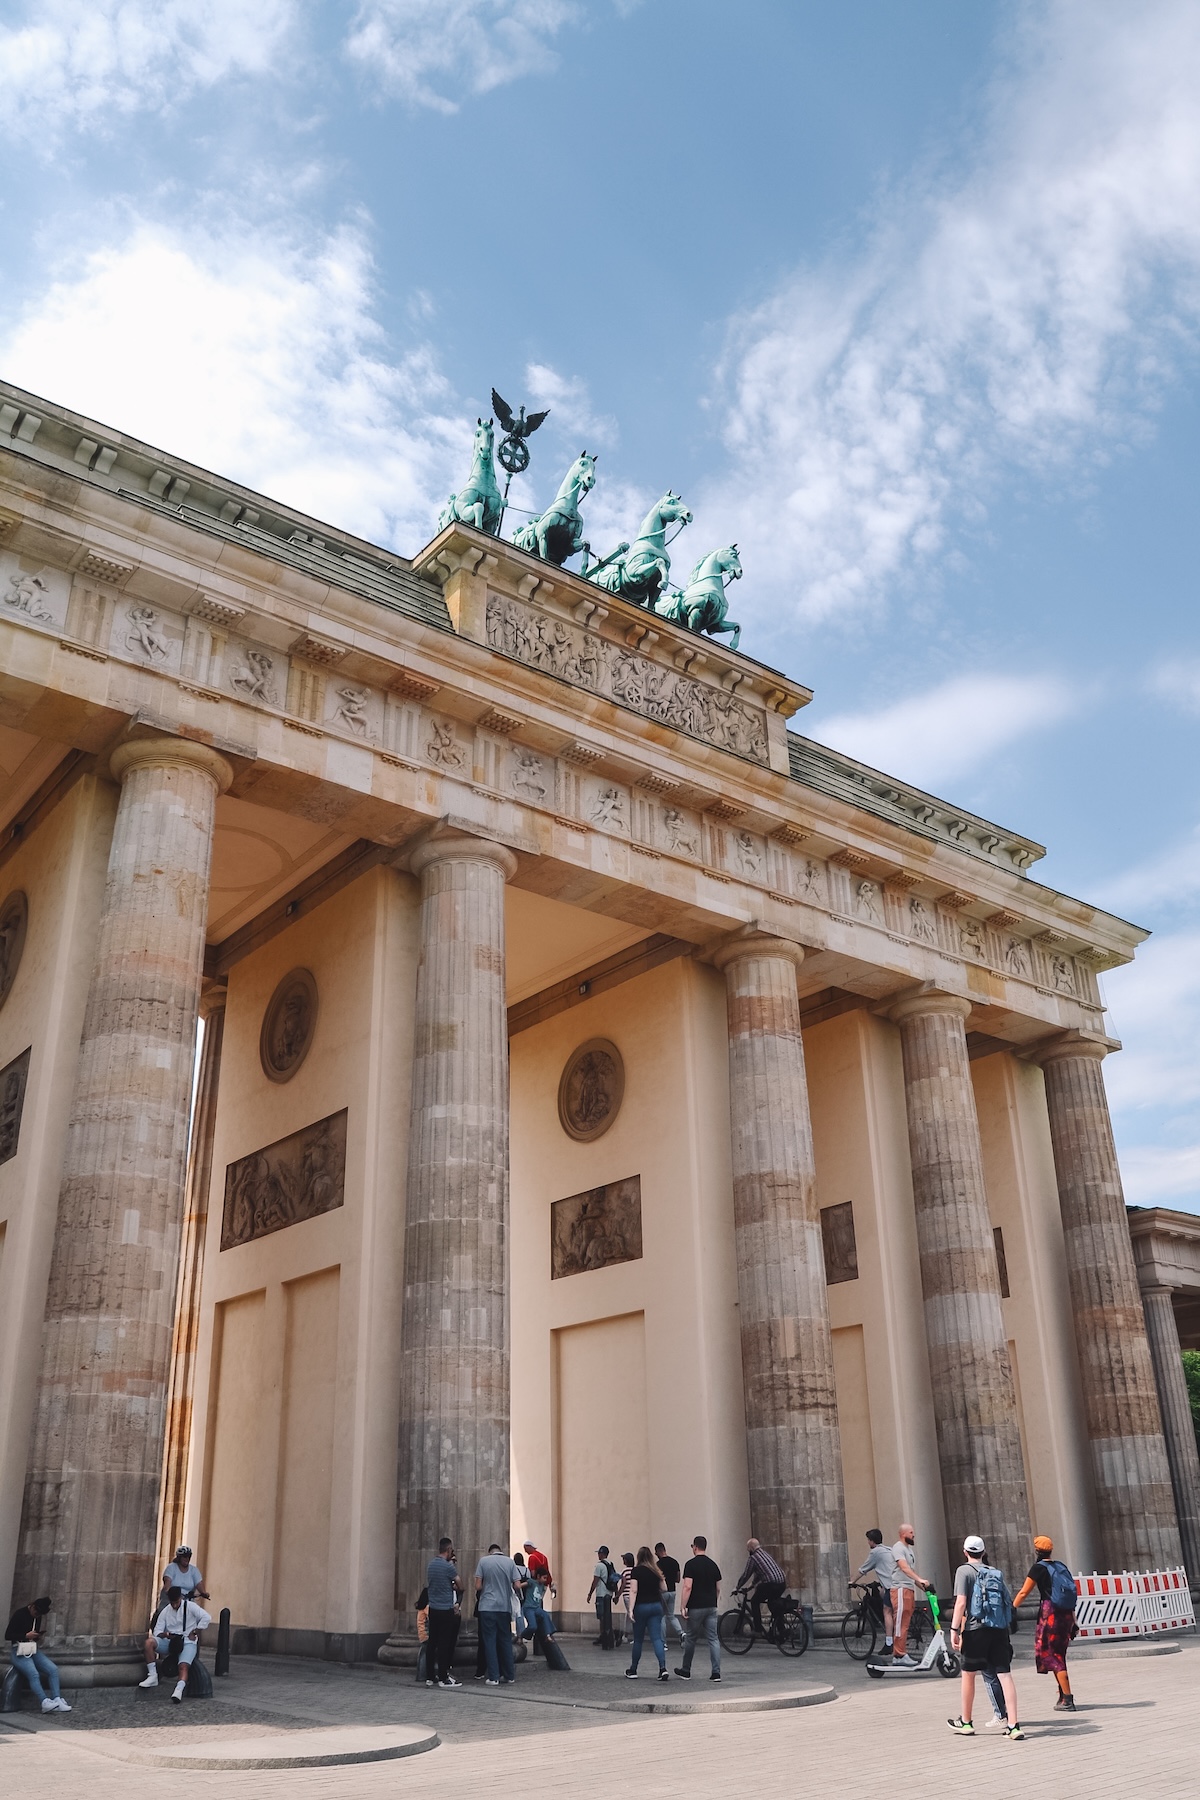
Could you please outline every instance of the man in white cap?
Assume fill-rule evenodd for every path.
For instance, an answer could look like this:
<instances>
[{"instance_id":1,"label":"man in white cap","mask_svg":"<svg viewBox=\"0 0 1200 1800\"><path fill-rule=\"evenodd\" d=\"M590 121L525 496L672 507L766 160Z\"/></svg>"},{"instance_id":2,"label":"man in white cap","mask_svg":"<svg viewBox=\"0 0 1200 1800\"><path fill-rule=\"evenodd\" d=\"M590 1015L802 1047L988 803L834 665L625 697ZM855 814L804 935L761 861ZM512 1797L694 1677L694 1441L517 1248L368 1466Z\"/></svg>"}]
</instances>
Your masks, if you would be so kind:
<instances>
[{"instance_id":1,"label":"man in white cap","mask_svg":"<svg viewBox=\"0 0 1200 1800\"><path fill-rule=\"evenodd\" d=\"M1011 1673L1012 1651L1010 1631L1012 1599L1001 1571L987 1564L985 1542L978 1535L968 1535L962 1544L967 1561L956 1571L954 1586L955 1601L951 1631L951 1648L961 1659L961 1710L958 1718L946 1721L951 1730L962 1736L975 1735L972 1717L977 1674L991 1672L998 1677L1004 1695L1008 1722L1002 1735L1017 1742L1026 1736L1019 1723L1015 1683Z\"/></svg>"}]
</instances>

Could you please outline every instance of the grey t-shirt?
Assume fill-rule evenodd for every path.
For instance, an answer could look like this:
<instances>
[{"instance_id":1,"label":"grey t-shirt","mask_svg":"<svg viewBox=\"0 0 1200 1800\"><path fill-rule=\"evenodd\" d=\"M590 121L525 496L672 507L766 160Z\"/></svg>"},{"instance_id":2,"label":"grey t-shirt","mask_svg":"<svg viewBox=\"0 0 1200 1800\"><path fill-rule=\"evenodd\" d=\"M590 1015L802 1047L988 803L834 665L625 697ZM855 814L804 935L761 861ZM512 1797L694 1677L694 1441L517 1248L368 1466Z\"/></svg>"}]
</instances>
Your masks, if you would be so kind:
<instances>
[{"instance_id":1,"label":"grey t-shirt","mask_svg":"<svg viewBox=\"0 0 1200 1800\"><path fill-rule=\"evenodd\" d=\"M478 1601L479 1612L496 1611L510 1612L513 1596L513 1585L519 1578L519 1572L512 1558L502 1554L489 1554L480 1559L475 1572L477 1579L482 1581Z\"/></svg>"},{"instance_id":2,"label":"grey t-shirt","mask_svg":"<svg viewBox=\"0 0 1200 1800\"><path fill-rule=\"evenodd\" d=\"M430 1561L427 1570L428 1605L432 1609L443 1611L453 1609L457 1602L454 1584L457 1577L456 1564L438 1555Z\"/></svg>"},{"instance_id":3,"label":"grey t-shirt","mask_svg":"<svg viewBox=\"0 0 1200 1800\"><path fill-rule=\"evenodd\" d=\"M970 1612L971 1602L976 1580L976 1569L972 1564L966 1563L957 1569L954 1580L954 1595L964 1597L966 1602L966 1611L963 1622L963 1630L971 1628Z\"/></svg>"},{"instance_id":4,"label":"grey t-shirt","mask_svg":"<svg viewBox=\"0 0 1200 1800\"><path fill-rule=\"evenodd\" d=\"M873 1574L884 1587L891 1589L897 1585L897 1571L894 1555L887 1546L880 1544L872 1548L864 1563L857 1572L861 1575Z\"/></svg>"},{"instance_id":5,"label":"grey t-shirt","mask_svg":"<svg viewBox=\"0 0 1200 1800\"><path fill-rule=\"evenodd\" d=\"M602 1601L610 1597L608 1582L608 1573L606 1564L598 1561L594 1569L594 1576L596 1583L594 1599Z\"/></svg>"},{"instance_id":6,"label":"grey t-shirt","mask_svg":"<svg viewBox=\"0 0 1200 1800\"><path fill-rule=\"evenodd\" d=\"M185 1596L189 1596L198 1588L203 1586L203 1576L195 1564L189 1564L188 1569L183 1569L173 1560L163 1571L163 1581L166 1587L178 1586Z\"/></svg>"},{"instance_id":7,"label":"grey t-shirt","mask_svg":"<svg viewBox=\"0 0 1200 1800\"><path fill-rule=\"evenodd\" d=\"M891 1555L896 1563L902 1556L911 1568L917 1570L917 1565L915 1545L909 1545L899 1539L891 1548ZM894 1577L890 1584L894 1588L916 1592L916 1585L912 1578L906 1574L897 1566L894 1571Z\"/></svg>"}]
</instances>

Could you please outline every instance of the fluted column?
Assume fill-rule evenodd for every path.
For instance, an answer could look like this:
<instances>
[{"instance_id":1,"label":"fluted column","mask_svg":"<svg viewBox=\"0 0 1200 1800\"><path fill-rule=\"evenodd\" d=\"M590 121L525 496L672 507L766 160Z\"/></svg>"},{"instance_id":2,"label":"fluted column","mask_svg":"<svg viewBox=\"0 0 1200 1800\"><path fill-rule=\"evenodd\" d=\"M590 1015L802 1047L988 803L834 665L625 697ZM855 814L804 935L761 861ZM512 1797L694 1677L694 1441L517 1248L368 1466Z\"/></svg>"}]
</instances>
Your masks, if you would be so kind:
<instances>
[{"instance_id":1,"label":"fluted column","mask_svg":"<svg viewBox=\"0 0 1200 1800\"><path fill-rule=\"evenodd\" d=\"M1192 1587L1200 1587L1200 1457L1192 1417L1171 1290L1163 1285L1141 1289L1148 1341L1155 1375L1184 1559Z\"/></svg>"},{"instance_id":2,"label":"fluted column","mask_svg":"<svg viewBox=\"0 0 1200 1800\"><path fill-rule=\"evenodd\" d=\"M216 1115L227 990L224 979L204 983L200 1007L204 1028L193 1111L185 1194L184 1218L174 1316L156 1561L165 1567L183 1537L193 1417L193 1396Z\"/></svg>"},{"instance_id":3,"label":"fluted column","mask_svg":"<svg viewBox=\"0 0 1200 1800\"><path fill-rule=\"evenodd\" d=\"M417 977L412 1102L405 1225L398 1499L397 1611L406 1626L440 1535L451 1534L471 1561L494 1540L507 1545L509 1522L509 1324L508 1279L509 1114L504 911L504 888L517 863L510 850L466 834L428 837L408 863L421 882L421 947Z\"/></svg>"},{"instance_id":4,"label":"fluted column","mask_svg":"<svg viewBox=\"0 0 1200 1800\"><path fill-rule=\"evenodd\" d=\"M980 1138L964 1028L971 1004L960 997L926 989L906 996L889 1010L901 1033L908 1129L927 1341L951 1565L960 1560L963 1536L974 1531L985 1538L992 1561L1015 1579L1029 1555L1030 1525L1014 1380L1003 1320L996 1252L984 1181Z\"/></svg>"},{"instance_id":5,"label":"fluted column","mask_svg":"<svg viewBox=\"0 0 1200 1800\"><path fill-rule=\"evenodd\" d=\"M1115 1570L1177 1567L1182 1554L1161 1415L1101 1067L1106 1050L1104 1043L1070 1036L1043 1047L1037 1056L1043 1068L1104 1561Z\"/></svg>"},{"instance_id":6,"label":"fluted column","mask_svg":"<svg viewBox=\"0 0 1200 1800\"><path fill-rule=\"evenodd\" d=\"M751 931L724 944L713 959L725 974L727 987L734 1220L752 1531L788 1571L794 1589L823 1611L844 1606L847 1551L841 1453L829 1316L796 975L804 951L797 945Z\"/></svg>"},{"instance_id":7,"label":"fluted column","mask_svg":"<svg viewBox=\"0 0 1200 1800\"><path fill-rule=\"evenodd\" d=\"M162 738L125 743L112 754L111 768L121 787L67 1136L47 1299L15 1588L20 1595L52 1594L51 1636L84 1657L126 1659L140 1638L157 1583L154 1559L191 1095L216 797L231 781L231 768L214 751L185 740Z\"/></svg>"}]
</instances>

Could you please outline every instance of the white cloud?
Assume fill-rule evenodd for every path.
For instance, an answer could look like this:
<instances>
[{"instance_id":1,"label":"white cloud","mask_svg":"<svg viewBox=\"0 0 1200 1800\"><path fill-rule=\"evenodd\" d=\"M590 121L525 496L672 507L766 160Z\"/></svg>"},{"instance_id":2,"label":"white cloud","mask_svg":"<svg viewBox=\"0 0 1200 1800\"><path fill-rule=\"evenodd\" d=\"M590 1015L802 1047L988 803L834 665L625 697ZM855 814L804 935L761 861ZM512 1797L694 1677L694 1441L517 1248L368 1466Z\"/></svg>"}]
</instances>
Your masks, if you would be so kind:
<instances>
[{"instance_id":1,"label":"white cloud","mask_svg":"<svg viewBox=\"0 0 1200 1800\"><path fill-rule=\"evenodd\" d=\"M1152 937L1138 952L1133 964L1111 972L1104 981L1112 1028L1129 1053L1113 1058L1105 1067L1113 1105L1126 1109L1191 1106L1200 1096L1200 931L1196 927Z\"/></svg>"},{"instance_id":2,"label":"white cloud","mask_svg":"<svg viewBox=\"0 0 1200 1800\"><path fill-rule=\"evenodd\" d=\"M1184 710L1193 713L1200 713L1200 662L1184 660L1162 666L1153 672L1148 683L1150 691L1171 701Z\"/></svg>"},{"instance_id":3,"label":"white cloud","mask_svg":"<svg viewBox=\"0 0 1200 1800\"><path fill-rule=\"evenodd\" d=\"M1125 1198L1128 1204L1147 1206L1161 1205L1200 1213L1200 1144L1175 1148L1134 1145L1125 1150L1120 1158Z\"/></svg>"},{"instance_id":4,"label":"white cloud","mask_svg":"<svg viewBox=\"0 0 1200 1800\"><path fill-rule=\"evenodd\" d=\"M428 351L418 350L394 364L374 314L373 269L361 235L354 230L301 240L234 223L218 232L176 231L141 222L120 243L82 257L28 305L0 343L0 363L10 380L369 538L411 552L432 535L437 508L468 465L469 432L463 422L443 415L449 396Z\"/></svg>"},{"instance_id":5,"label":"white cloud","mask_svg":"<svg viewBox=\"0 0 1200 1800\"><path fill-rule=\"evenodd\" d=\"M1068 684L1052 676L1033 677L965 675L877 711L839 714L805 727L806 734L872 766L888 770L917 785L932 789L969 773L1012 742L1053 725L1075 711L1081 700Z\"/></svg>"},{"instance_id":6,"label":"white cloud","mask_svg":"<svg viewBox=\"0 0 1200 1800\"><path fill-rule=\"evenodd\" d=\"M11 131L44 144L53 142L65 125L104 132L115 114L165 110L191 94L237 75L265 75L278 68L298 11L292 0L143 0L26 0L21 21L0 27L0 122Z\"/></svg>"},{"instance_id":7,"label":"white cloud","mask_svg":"<svg viewBox=\"0 0 1200 1800\"><path fill-rule=\"evenodd\" d=\"M1131 909L1172 911L1194 905L1200 898L1200 827L1196 827L1190 835L1161 854L1128 869L1100 886L1098 891L1104 904L1118 911Z\"/></svg>"},{"instance_id":8,"label":"white cloud","mask_svg":"<svg viewBox=\"0 0 1200 1800\"><path fill-rule=\"evenodd\" d=\"M872 604L893 581L939 553L959 515L979 518L999 472L1012 466L1067 469L1144 424L1178 357L1188 352L1200 321L1200 15L1193 0L1044 0L1023 9L1011 70L997 85L975 159L964 177L951 168L887 201L887 216L864 257L803 273L734 326L725 371L732 472L710 496L768 580L800 590L799 610L811 619Z\"/></svg>"},{"instance_id":9,"label":"white cloud","mask_svg":"<svg viewBox=\"0 0 1200 1800\"><path fill-rule=\"evenodd\" d=\"M534 408L548 407L552 410L558 431L587 438L588 442L579 446L596 451L612 444L617 436L616 420L610 415L598 415L593 411L586 383L580 378L563 376L550 365L532 362L526 365L525 377Z\"/></svg>"},{"instance_id":10,"label":"white cloud","mask_svg":"<svg viewBox=\"0 0 1200 1800\"><path fill-rule=\"evenodd\" d=\"M583 10L576 0L361 0L346 42L346 52L386 90L409 102L449 113L457 110L460 93L481 94L527 75L554 67L553 41L564 25L579 21Z\"/></svg>"}]
</instances>

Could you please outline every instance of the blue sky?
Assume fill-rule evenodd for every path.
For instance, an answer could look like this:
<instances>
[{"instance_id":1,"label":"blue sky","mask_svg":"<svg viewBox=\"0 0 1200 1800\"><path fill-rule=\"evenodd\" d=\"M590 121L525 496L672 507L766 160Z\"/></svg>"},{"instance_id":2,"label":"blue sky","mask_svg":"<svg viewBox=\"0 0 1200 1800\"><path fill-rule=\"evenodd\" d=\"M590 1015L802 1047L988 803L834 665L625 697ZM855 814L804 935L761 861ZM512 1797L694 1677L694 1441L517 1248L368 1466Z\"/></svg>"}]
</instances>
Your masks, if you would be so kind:
<instances>
[{"instance_id":1,"label":"blue sky","mask_svg":"<svg viewBox=\"0 0 1200 1800\"><path fill-rule=\"evenodd\" d=\"M599 452L599 484L587 504L593 540L610 545L668 485L694 509L684 556L736 537L747 574L734 591L745 647L817 689L799 727L1046 842L1036 875L1154 929L1135 966L1106 978L1112 1025L1127 1047L1106 1068L1130 1199L1200 1210L1200 806L1195 779L1200 690L1198 443L1200 428L1200 13L1193 0L971 0L844 0L310 0L8 0L0 6L0 218L7 255L0 297L0 368L7 377L411 554L428 537L489 389L552 408L523 497L536 505L581 446Z\"/></svg>"}]
</instances>

